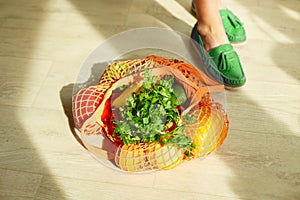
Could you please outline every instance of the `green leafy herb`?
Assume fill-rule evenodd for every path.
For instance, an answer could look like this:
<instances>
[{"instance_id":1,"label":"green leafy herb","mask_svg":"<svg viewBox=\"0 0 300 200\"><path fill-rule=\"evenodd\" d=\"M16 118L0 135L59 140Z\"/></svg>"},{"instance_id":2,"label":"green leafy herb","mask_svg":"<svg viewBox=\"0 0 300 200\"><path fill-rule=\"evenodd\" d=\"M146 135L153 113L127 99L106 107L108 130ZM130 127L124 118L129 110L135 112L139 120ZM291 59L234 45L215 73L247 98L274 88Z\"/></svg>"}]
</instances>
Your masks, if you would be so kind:
<instances>
[{"instance_id":1,"label":"green leafy herb","mask_svg":"<svg viewBox=\"0 0 300 200\"><path fill-rule=\"evenodd\" d=\"M180 114L178 107L181 103L176 96L172 86L173 86L175 81L172 76L166 76L160 79L156 78L152 76L150 70L146 70L143 74L144 78L144 82L138 92L133 92L131 96L126 99L126 103L119 108L121 115L121 120L114 120L116 127L114 131L114 136L118 135L121 140L127 145L142 142L150 143L151 142L174 145L187 150L192 145L192 141L188 137L183 134L184 126L180 124Z\"/></svg>"}]
</instances>

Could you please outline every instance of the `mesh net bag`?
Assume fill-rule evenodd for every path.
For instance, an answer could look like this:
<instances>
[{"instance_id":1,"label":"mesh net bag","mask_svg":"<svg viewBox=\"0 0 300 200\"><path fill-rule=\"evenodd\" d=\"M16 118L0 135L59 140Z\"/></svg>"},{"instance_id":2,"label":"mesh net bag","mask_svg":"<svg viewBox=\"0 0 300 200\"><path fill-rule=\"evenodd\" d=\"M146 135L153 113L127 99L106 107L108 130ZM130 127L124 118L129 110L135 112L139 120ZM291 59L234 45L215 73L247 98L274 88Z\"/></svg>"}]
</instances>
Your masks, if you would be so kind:
<instances>
[{"instance_id":1,"label":"mesh net bag","mask_svg":"<svg viewBox=\"0 0 300 200\"><path fill-rule=\"evenodd\" d=\"M175 167L187 160L203 157L209 154L218 148L222 143L226 137L229 124L228 117L221 104L214 101L211 94L224 91L223 85L213 80L196 68L178 59L168 59L158 56L152 55L144 58L118 62L115 62L107 67L101 78L97 84L82 89L73 96L73 115L76 128L84 135L104 135L109 141L105 148L99 148L92 145L83 138L83 142L88 149L97 156L105 158L111 161L115 166L124 171L137 172L162 169L170 169ZM182 88L185 99L181 101L182 96L178 95L176 102L185 102L178 106L176 113L179 113L178 123L166 123L167 130L161 130L158 138L147 140L136 140L136 142L126 142L122 135L117 133L116 128L120 125L115 121L122 115L122 108L115 112L115 107L121 108L133 94L137 94L145 88L146 77L143 75L146 71L150 73L156 80L161 80L171 76L180 87L175 88L173 93L176 94L176 90ZM176 135L171 135L178 129L182 130ZM125 90L120 92L120 88L126 86ZM183 145L183 139L190 146ZM164 142L164 140L168 141L171 143ZM150 120L156 121L150 117ZM132 140L136 138L131 136Z\"/></svg>"}]
</instances>

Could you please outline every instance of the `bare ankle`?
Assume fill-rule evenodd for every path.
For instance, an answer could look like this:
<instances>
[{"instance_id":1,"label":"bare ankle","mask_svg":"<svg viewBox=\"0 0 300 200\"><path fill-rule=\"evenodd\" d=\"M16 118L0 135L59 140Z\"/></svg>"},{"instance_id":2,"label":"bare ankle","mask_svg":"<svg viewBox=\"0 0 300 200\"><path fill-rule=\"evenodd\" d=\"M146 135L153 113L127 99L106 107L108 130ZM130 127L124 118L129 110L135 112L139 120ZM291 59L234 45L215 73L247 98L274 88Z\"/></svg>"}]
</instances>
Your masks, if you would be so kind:
<instances>
[{"instance_id":1,"label":"bare ankle","mask_svg":"<svg viewBox=\"0 0 300 200\"><path fill-rule=\"evenodd\" d=\"M223 44L229 43L229 42L224 30L217 27L218 26L202 24L198 22L197 25L197 29L202 39L204 47L206 51L209 51L214 48Z\"/></svg>"}]
</instances>

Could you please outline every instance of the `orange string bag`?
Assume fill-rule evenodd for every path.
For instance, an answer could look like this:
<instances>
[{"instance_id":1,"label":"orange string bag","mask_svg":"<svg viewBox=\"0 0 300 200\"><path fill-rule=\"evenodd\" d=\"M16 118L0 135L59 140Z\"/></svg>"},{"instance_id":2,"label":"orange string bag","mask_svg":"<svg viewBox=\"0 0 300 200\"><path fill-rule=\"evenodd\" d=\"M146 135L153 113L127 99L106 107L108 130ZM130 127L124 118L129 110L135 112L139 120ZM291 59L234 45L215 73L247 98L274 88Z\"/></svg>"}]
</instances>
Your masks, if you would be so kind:
<instances>
[{"instance_id":1,"label":"orange string bag","mask_svg":"<svg viewBox=\"0 0 300 200\"><path fill-rule=\"evenodd\" d=\"M175 167L187 160L203 157L209 154L218 148L223 142L227 135L229 124L228 117L221 104L214 101L211 94L224 91L224 86L210 78L205 74L196 68L180 60L174 59L168 59L161 57L152 55L144 58L113 63L107 67L97 85L83 89L73 96L73 112L75 123L80 131L83 135L104 135L111 142L104 148L96 147L83 138L83 142L88 150L97 156L109 159L118 168L124 171L137 172L164 169L170 169ZM160 79L166 76L172 76L184 89L185 94L188 100L186 107L180 114L180 124L184 124L184 131L181 133L193 143L192 148L186 149L180 148L180 145L165 144L158 142L140 142L128 144L124 143L121 138L114 133L114 129L117 125L113 122L116 117L113 112L106 112L108 108L113 109L113 104L117 104L113 97L116 89L125 85L141 85L144 80L143 74L145 70L149 70L152 76ZM194 120L192 123L186 120L186 116L191 116ZM133 90L124 96L130 96L136 89L131 89Z\"/></svg>"}]
</instances>

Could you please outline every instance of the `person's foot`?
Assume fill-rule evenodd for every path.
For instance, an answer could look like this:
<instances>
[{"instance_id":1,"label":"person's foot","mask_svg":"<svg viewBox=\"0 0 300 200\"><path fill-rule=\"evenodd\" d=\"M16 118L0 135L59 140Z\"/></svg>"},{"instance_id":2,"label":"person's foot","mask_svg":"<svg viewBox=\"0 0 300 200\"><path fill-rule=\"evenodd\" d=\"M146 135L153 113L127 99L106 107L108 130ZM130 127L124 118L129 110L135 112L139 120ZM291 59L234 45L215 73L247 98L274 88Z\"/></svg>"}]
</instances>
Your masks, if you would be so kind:
<instances>
[{"instance_id":1,"label":"person's foot","mask_svg":"<svg viewBox=\"0 0 300 200\"><path fill-rule=\"evenodd\" d=\"M246 32L243 24L239 18L229 9L223 4L222 0L218 0L218 6L223 25L227 36L231 44L236 45L241 44L245 44L246 40Z\"/></svg>"},{"instance_id":2,"label":"person's foot","mask_svg":"<svg viewBox=\"0 0 300 200\"><path fill-rule=\"evenodd\" d=\"M222 25L214 25L210 26L204 25L198 22L194 27L192 31L191 37L206 50L210 58L214 64L207 66L209 71L211 75L217 78L219 73L223 79L224 85L228 88L234 88L239 87L245 84L246 79L238 55L229 42Z\"/></svg>"},{"instance_id":3,"label":"person's foot","mask_svg":"<svg viewBox=\"0 0 300 200\"><path fill-rule=\"evenodd\" d=\"M233 14L231 10L227 9L221 9L220 12L220 17L221 15L223 25L228 39L233 45L238 44L244 44L246 41L246 32L242 22L241 21L237 16Z\"/></svg>"},{"instance_id":4,"label":"person's foot","mask_svg":"<svg viewBox=\"0 0 300 200\"><path fill-rule=\"evenodd\" d=\"M219 11L222 21L223 26L228 39L230 43L234 44L232 45L245 44L246 40L246 32L243 24L239 18L235 15L234 15L232 11L226 8L223 3L219 0L218 3L218 7ZM192 12L195 13L196 13L194 4L192 1Z\"/></svg>"},{"instance_id":5,"label":"person's foot","mask_svg":"<svg viewBox=\"0 0 300 200\"><path fill-rule=\"evenodd\" d=\"M204 48L207 52L214 48L215 48L223 44L227 44L230 42L229 41L222 25L220 20L215 20L215 21L209 24L202 23L198 21L199 22L195 25L197 30L201 37L201 39L203 43Z\"/></svg>"}]
</instances>

